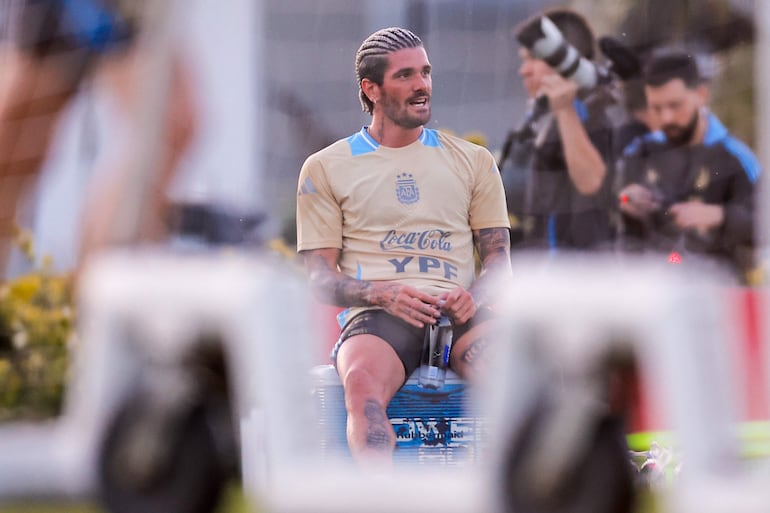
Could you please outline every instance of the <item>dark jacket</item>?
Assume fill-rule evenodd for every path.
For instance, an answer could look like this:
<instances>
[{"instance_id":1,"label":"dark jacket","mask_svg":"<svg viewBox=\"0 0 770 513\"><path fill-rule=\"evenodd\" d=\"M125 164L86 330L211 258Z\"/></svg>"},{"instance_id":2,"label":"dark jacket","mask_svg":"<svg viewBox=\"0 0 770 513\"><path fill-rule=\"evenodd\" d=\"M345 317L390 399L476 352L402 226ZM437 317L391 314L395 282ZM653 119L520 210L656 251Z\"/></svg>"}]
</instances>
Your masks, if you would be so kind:
<instances>
[{"instance_id":1,"label":"dark jacket","mask_svg":"<svg viewBox=\"0 0 770 513\"><path fill-rule=\"evenodd\" d=\"M660 198L663 207L646 223L628 216L623 216L623 247L628 250L680 251L702 255L728 263L736 270L746 266L741 253L754 246L754 203L755 185L760 173L759 161L747 146L732 136L715 115L709 114L707 131L702 144L691 146L672 146L661 131L637 139L626 149L618 170L620 187L633 183L644 185L654 191ZM666 211L673 203L695 200L724 206L724 224L706 233L684 232L677 227Z\"/></svg>"},{"instance_id":2,"label":"dark jacket","mask_svg":"<svg viewBox=\"0 0 770 513\"><path fill-rule=\"evenodd\" d=\"M607 167L607 177L601 191L592 195L584 195L577 191L569 176L557 124L553 119L544 120L544 125L534 139L523 143L518 156L520 172L524 173L521 182L523 188L514 205L510 200L513 196L509 188L509 211L521 218L522 242L514 247L545 249L594 249L608 245L612 237L609 215L610 208L609 197L612 171L613 127L606 112L607 104L603 98L576 102L575 106L591 141L604 160Z\"/></svg>"}]
</instances>

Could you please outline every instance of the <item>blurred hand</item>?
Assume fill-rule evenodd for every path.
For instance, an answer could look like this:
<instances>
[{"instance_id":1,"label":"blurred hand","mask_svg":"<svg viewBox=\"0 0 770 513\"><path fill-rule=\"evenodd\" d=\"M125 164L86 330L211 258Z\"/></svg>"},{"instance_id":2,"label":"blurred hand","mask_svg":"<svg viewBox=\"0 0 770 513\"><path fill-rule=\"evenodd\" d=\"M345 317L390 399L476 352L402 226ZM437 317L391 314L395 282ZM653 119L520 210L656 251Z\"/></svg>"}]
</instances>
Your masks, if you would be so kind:
<instances>
[{"instance_id":1,"label":"blurred hand","mask_svg":"<svg viewBox=\"0 0 770 513\"><path fill-rule=\"evenodd\" d=\"M708 230L721 226L724 221L724 207L720 205L708 204L698 201L689 201L673 204L669 210L669 213L677 226L683 229L694 229L703 236Z\"/></svg>"},{"instance_id":2,"label":"blurred hand","mask_svg":"<svg viewBox=\"0 0 770 513\"><path fill-rule=\"evenodd\" d=\"M661 205L660 201L652 191L646 187L636 183L628 185L621 190L619 194L619 200L620 210L624 213L632 217L639 219L647 218L650 214L660 209Z\"/></svg>"}]
</instances>

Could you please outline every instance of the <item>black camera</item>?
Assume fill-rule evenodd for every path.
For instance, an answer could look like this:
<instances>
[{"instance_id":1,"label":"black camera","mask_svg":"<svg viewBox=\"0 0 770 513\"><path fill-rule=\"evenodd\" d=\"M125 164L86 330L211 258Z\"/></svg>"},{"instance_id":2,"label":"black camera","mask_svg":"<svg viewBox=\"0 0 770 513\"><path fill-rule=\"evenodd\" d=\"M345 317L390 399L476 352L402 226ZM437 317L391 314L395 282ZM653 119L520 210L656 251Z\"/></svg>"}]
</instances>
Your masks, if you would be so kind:
<instances>
[{"instance_id":1,"label":"black camera","mask_svg":"<svg viewBox=\"0 0 770 513\"><path fill-rule=\"evenodd\" d=\"M598 43L602 52L610 62L609 68L599 66L582 56L578 50L568 42L558 27L546 15L530 21L519 30L516 37L520 44L528 49L533 57L543 60L567 79L575 81L583 91L589 91L598 86L611 84L615 78L626 80L638 78L641 73L641 64L637 56L633 52L617 39L607 36L600 38ZM521 143L534 137L533 125L543 115L549 111L548 97L543 96L536 98L519 128L509 132L503 144L498 164L500 169L510 156L514 143Z\"/></svg>"},{"instance_id":2,"label":"black camera","mask_svg":"<svg viewBox=\"0 0 770 513\"><path fill-rule=\"evenodd\" d=\"M607 71L600 68L580 54L581 53L567 41L557 26L547 16L542 16L525 25L517 34L518 41L531 52L532 56L543 60L563 76L576 82L581 89L592 89L600 83L610 80Z\"/></svg>"}]
</instances>

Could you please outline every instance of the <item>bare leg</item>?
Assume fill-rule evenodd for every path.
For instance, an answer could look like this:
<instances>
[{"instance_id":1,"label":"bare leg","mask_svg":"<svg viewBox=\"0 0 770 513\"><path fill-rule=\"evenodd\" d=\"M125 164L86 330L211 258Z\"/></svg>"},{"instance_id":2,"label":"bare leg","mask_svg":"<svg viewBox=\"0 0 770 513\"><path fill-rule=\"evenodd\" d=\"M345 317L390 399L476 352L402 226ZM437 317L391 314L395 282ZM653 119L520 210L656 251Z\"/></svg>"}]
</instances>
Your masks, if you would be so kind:
<instances>
[{"instance_id":1,"label":"bare leg","mask_svg":"<svg viewBox=\"0 0 770 513\"><path fill-rule=\"evenodd\" d=\"M140 124L137 114L142 108L139 84L142 78L142 63L146 56L135 47L121 55L103 63L99 70L97 83L108 90L116 100L121 115L125 118L131 140L123 141L113 148L112 161L107 165L115 168L115 172L105 173L106 179L91 185L92 189L82 217L83 229L79 259L75 274L78 277L91 255L115 243L113 229L123 201L128 181L135 179L132 175L135 171L136 159L133 155L135 148L135 140L140 138L144 128ZM178 169L178 165L192 141L197 129L197 107L191 75L180 57L172 62L170 90L166 111L159 114L158 122L164 124L164 135L161 161L157 163L155 186L143 200L144 204L139 236L143 241L158 241L166 238L166 192Z\"/></svg>"},{"instance_id":2,"label":"bare leg","mask_svg":"<svg viewBox=\"0 0 770 513\"><path fill-rule=\"evenodd\" d=\"M389 469L392 465L392 453L395 446L395 434L386 413L387 405L404 382L405 376L403 365L391 346L378 337L371 335L359 335L350 338L342 345L337 357L337 367L345 392L345 402L347 413L347 431L348 443L352 456L360 466L373 469Z\"/></svg>"},{"instance_id":3,"label":"bare leg","mask_svg":"<svg viewBox=\"0 0 770 513\"><path fill-rule=\"evenodd\" d=\"M38 176L57 121L67 103L75 93L78 82L76 78L68 75L63 67L66 56L36 57L23 52L8 44L0 45L0 62L4 68L0 78L0 274L4 273L13 235L16 210L21 198L32 188Z\"/></svg>"}]
</instances>

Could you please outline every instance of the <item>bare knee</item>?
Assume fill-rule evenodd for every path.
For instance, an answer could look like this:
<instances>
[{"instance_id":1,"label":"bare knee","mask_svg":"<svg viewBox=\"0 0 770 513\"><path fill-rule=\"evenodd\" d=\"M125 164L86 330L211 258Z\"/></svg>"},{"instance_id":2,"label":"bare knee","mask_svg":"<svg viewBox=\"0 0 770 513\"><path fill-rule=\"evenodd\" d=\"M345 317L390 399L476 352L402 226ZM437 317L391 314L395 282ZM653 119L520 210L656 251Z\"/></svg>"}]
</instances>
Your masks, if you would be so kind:
<instances>
[{"instance_id":1,"label":"bare knee","mask_svg":"<svg viewBox=\"0 0 770 513\"><path fill-rule=\"evenodd\" d=\"M370 454L389 454L395 444L395 435L386 411L386 406L390 399L384 391L386 387L376 382L375 378L368 372L364 370L351 370L345 376L343 380L346 408L348 412L348 435L351 448L356 452L363 451Z\"/></svg>"},{"instance_id":2,"label":"bare knee","mask_svg":"<svg viewBox=\"0 0 770 513\"><path fill-rule=\"evenodd\" d=\"M345 393L345 400L346 406L349 411L362 412L367 406L371 409L373 405L377 405L384 410L388 400L384 396L384 388L383 384L377 382L374 375L365 369L350 369L343 377L342 382Z\"/></svg>"}]
</instances>

